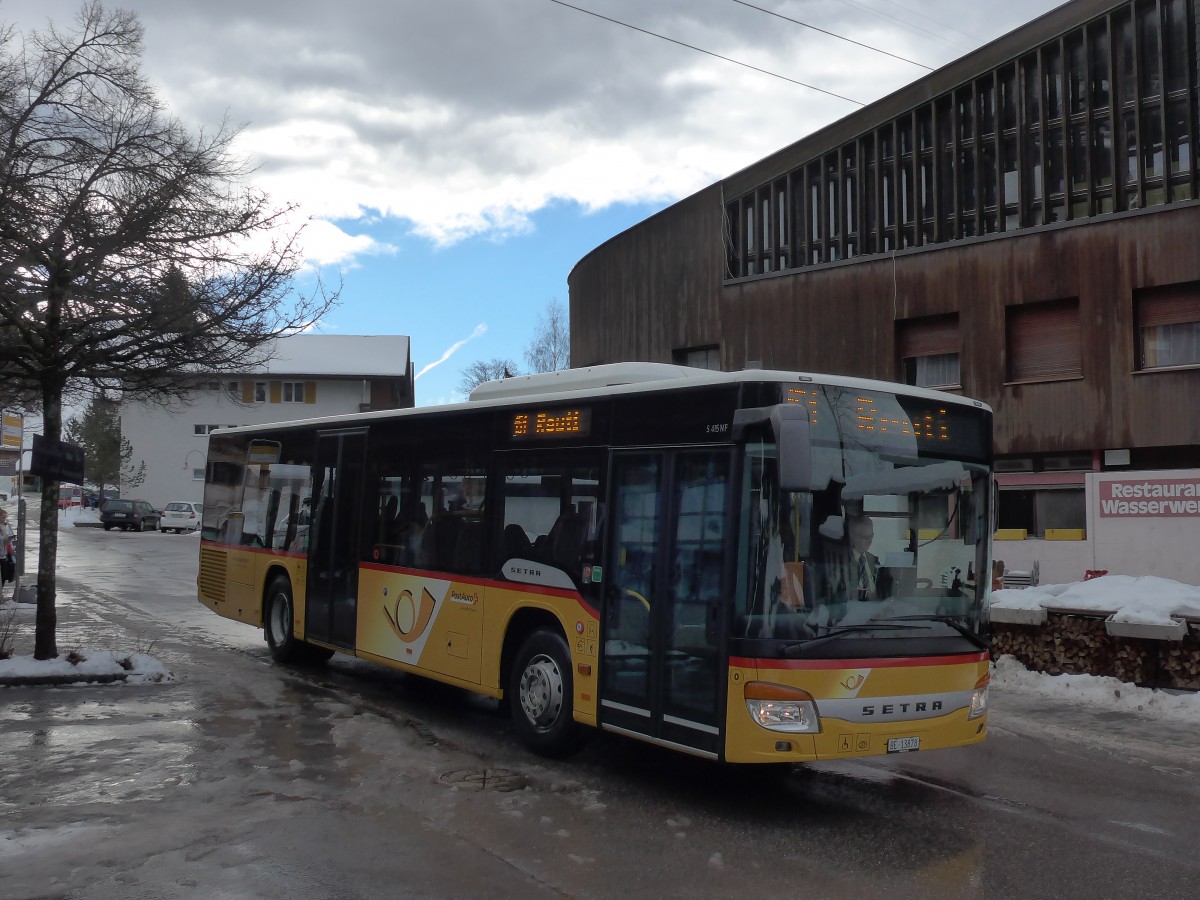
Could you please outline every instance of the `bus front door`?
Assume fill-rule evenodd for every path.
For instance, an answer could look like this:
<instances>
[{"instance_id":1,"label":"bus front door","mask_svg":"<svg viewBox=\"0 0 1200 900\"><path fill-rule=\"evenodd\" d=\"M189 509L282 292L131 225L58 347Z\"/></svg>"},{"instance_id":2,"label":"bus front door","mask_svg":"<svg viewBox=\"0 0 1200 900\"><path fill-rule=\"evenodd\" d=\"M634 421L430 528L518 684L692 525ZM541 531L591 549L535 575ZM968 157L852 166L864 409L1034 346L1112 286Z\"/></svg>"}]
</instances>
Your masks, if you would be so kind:
<instances>
[{"instance_id":1,"label":"bus front door","mask_svg":"<svg viewBox=\"0 0 1200 900\"><path fill-rule=\"evenodd\" d=\"M621 454L614 456L607 584L604 596L600 719L602 727L715 759L722 751L723 676L721 646L721 603L730 552L730 453L725 450L681 450Z\"/></svg>"},{"instance_id":2,"label":"bus front door","mask_svg":"<svg viewBox=\"0 0 1200 900\"><path fill-rule=\"evenodd\" d=\"M365 477L366 432L321 433L318 438L312 507L305 612L305 637L352 650L356 639L358 571L362 500Z\"/></svg>"}]
</instances>

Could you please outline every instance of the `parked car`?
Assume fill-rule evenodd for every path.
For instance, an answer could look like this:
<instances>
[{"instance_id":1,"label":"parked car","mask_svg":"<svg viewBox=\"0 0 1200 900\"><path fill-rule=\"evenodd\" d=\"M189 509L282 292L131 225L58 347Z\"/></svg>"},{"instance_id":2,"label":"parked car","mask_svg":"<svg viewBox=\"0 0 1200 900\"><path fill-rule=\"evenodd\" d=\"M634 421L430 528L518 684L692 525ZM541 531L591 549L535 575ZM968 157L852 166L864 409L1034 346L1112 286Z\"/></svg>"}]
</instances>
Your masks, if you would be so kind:
<instances>
[{"instance_id":1,"label":"parked car","mask_svg":"<svg viewBox=\"0 0 1200 900\"><path fill-rule=\"evenodd\" d=\"M163 509L160 527L162 531L181 533L185 531L194 531L199 528L201 524L203 508L201 503L182 501L172 501L167 503Z\"/></svg>"},{"instance_id":2,"label":"parked car","mask_svg":"<svg viewBox=\"0 0 1200 900\"><path fill-rule=\"evenodd\" d=\"M159 529L160 513L146 501L135 499L111 499L105 501L101 509L100 520L105 530L116 528L141 531Z\"/></svg>"}]
</instances>

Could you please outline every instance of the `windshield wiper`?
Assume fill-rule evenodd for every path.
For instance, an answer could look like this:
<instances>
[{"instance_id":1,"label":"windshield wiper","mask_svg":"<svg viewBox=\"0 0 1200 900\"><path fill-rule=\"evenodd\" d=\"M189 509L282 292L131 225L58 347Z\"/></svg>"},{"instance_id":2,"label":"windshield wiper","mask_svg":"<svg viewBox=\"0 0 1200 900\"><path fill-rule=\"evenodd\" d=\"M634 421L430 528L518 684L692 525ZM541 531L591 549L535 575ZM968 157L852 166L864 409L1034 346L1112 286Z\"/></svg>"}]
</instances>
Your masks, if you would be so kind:
<instances>
[{"instance_id":1,"label":"windshield wiper","mask_svg":"<svg viewBox=\"0 0 1200 900\"><path fill-rule=\"evenodd\" d=\"M901 622L905 621L922 622L937 622L947 624L981 649L990 650L990 645L980 636L968 628L960 621L960 617L941 615L908 615L906 616L896 616L878 620L882 622Z\"/></svg>"},{"instance_id":2,"label":"windshield wiper","mask_svg":"<svg viewBox=\"0 0 1200 900\"><path fill-rule=\"evenodd\" d=\"M807 648L844 635L864 631L889 630L905 630L913 627L906 625L880 624L873 622L840 627L824 634L818 635L810 639L785 645L781 650L785 655L799 648Z\"/></svg>"}]
</instances>

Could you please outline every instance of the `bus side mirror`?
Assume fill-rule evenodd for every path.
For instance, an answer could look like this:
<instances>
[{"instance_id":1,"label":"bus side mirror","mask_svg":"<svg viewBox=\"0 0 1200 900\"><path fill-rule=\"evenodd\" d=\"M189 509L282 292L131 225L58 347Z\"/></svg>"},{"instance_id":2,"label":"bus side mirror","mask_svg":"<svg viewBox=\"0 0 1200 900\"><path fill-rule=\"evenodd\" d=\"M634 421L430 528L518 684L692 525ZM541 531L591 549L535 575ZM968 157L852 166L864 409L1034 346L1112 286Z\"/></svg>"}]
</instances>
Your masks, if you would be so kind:
<instances>
[{"instance_id":1,"label":"bus side mirror","mask_svg":"<svg viewBox=\"0 0 1200 900\"><path fill-rule=\"evenodd\" d=\"M778 448L778 468L780 489L786 492L812 491L817 487L812 484L813 474L809 416L807 407L782 405L774 408L770 417Z\"/></svg>"}]
</instances>

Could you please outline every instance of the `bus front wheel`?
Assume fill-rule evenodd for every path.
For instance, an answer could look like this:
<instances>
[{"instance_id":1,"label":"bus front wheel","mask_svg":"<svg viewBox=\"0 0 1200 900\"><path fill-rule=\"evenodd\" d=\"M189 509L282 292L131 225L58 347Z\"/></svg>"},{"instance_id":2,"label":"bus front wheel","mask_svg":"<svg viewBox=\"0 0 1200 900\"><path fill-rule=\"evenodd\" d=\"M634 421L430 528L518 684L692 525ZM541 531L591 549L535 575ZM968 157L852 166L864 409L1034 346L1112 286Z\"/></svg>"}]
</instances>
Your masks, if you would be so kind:
<instances>
[{"instance_id":1,"label":"bus front wheel","mask_svg":"<svg viewBox=\"0 0 1200 900\"><path fill-rule=\"evenodd\" d=\"M573 682L569 649L561 633L542 628L530 634L521 645L509 675L510 710L518 737L534 752L547 757L562 757L578 749L583 734L573 718Z\"/></svg>"},{"instance_id":2,"label":"bus front wheel","mask_svg":"<svg viewBox=\"0 0 1200 900\"><path fill-rule=\"evenodd\" d=\"M334 651L312 645L298 639L294 634L294 604L290 580L284 576L278 576L269 585L264 604L264 624L266 640L273 660L281 663L296 662L317 663L327 661Z\"/></svg>"}]
</instances>

